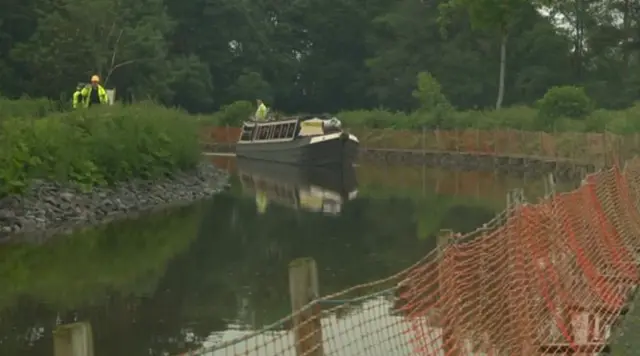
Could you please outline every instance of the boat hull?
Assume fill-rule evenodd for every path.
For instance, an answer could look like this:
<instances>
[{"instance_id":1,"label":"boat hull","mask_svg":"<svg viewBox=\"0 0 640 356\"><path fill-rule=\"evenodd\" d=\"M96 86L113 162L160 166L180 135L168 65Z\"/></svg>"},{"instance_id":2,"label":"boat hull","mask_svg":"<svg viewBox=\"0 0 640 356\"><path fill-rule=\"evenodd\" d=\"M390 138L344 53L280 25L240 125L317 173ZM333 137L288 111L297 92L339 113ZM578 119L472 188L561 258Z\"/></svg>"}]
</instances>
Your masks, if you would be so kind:
<instances>
[{"instance_id":1,"label":"boat hull","mask_svg":"<svg viewBox=\"0 0 640 356\"><path fill-rule=\"evenodd\" d=\"M236 155L240 157L266 161L308 166L345 166L352 165L355 161L357 156L359 143L356 137L347 133L335 133L326 135L298 138L293 140L276 142L238 142L236 149Z\"/></svg>"}]
</instances>

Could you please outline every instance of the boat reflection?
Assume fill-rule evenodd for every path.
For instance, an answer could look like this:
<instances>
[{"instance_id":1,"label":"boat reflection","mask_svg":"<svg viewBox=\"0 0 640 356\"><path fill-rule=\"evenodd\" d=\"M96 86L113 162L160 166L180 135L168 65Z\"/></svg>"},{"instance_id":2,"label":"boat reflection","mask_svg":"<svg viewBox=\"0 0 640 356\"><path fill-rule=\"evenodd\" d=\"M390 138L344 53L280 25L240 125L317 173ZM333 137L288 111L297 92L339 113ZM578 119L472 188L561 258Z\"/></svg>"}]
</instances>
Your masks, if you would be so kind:
<instances>
[{"instance_id":1,"label":"boat reflection","mask_svg":"<svg viewBox=\"0 0 640 356\"><path fill-rule=\"evenodd\" d=\"M53 332L54 348L54 356L94 356L93 334L90 323L86 322L77 322L75 323L58 325Z\"/></svg>"},{"instance_id":2,"label":"boat reflection","mask_svg":"<svg viewBox=\"0 0 640 356\"><path fill-rule=\"evenodd\" d=\"M354 199L357 195L357 181L354 167L333 168L298 166L246 159L237 157L237 173L242 185L243 193L255 195L257 208L259 213L264 213L271 202L298 210L298 209L332 215L339 215L345 202Z\"/></svg>"}]
</instances>

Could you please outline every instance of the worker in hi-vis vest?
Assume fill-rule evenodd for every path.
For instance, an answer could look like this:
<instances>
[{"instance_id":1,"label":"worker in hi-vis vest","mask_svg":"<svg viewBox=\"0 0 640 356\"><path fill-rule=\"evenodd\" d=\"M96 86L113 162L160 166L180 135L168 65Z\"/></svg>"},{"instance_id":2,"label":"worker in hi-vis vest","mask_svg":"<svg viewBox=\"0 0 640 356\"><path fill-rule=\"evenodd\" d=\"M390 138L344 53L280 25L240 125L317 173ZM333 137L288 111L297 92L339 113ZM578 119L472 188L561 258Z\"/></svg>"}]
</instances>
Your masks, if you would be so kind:
<instances>
[{"instance_id":1,"label":"worker in hi-vis vest","mask_svg":"<svg viewBox=\"0 0 640 356\"><path fill-rule=\"evenodd\" d=\"M255 116L255 120L259 121L263 121L266 120L268 110L266 106L261 99L256 99L257 105L257 109L254 116Z\"/></svg>"},{"instance_id":2,"label":"worker in hi-vis vest","mask_svg":"<svg viewBox=\"0 0 640 356\"><path fill-rule=\"evenodd\" d=\"M72 100L72 106L75 110L76 109L82 106L84 102L82 94L82 90L83 90L85 86L86 85L82 83L78 83L75 92L73 93Z\"/></svg>"},{"instance_id":3,"label":"worker in hi-vis vest","mask_svg":"<svg viewBox=\"0 0 640 356\"><path fill-rule=\"evenodd\" d=\"M93 75L91 78L91 84L87 86L83 89L81 93L83 97L84 101L84 107L88 107L95 104L108 104L108 97L106 91L103 86L100 85L100 79L98 75Z\"/></svg>"}]
</instances>

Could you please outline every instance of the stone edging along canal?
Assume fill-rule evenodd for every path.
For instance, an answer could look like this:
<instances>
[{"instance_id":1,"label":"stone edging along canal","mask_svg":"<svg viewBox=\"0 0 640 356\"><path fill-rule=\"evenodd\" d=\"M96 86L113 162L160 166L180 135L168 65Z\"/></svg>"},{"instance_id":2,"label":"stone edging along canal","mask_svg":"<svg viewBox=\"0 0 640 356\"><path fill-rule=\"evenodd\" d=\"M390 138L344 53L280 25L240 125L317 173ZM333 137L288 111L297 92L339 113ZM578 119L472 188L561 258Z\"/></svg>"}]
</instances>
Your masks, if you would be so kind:
<instances>
[{"instance_id":1,"label":"stone edging along canal","mask_svg":"<svg viewBox=\"0 0 640 356\"><path fill-rule=\"evenodd\" d=\"M413 150L397 150L367 149L360 151L359 155L362 160L372 160L410 164L418 164L436 167L446 167L479 170L493 170L528 173L548 173L552 172L559 177L568 178L579 178L590 172L598 170L595 164L575 161L567 159L558 159L530 156L502 155L456 152L423 151Z\"/></svg>"},{"instance_id":2,"label":"stone edging along canal","mask_svg":"<svg viewBox=\"0 0 640 356\"><path fill-rule=\"evenodd\" d=\"M559 159L531 156L499 155L468 152L426 151L419 150L387 149L374 149L361 147L359 151L359 161L387 162L409 164L417 164L432 167L441 167L472 170L495 170L508 172L529 173L539 174L553 172L556 176L564 178L581 178L587 173L594 172L599 168L593 163L575 161L567 159ZM236 150L233 144L204 144L204 151L211 153L232 153Z\"/></svg>"},{"instance_id":3,"label":"stone edging along canal","mask_svg":"<svg viewBox=\"0 0 640 356\"><path fill-rule=\"evenodd\" d=\"M98 187L86 192L81 190L78 186L39 181L33 183L29 190L24 195L7 197L0 200L0 242L22 235L28 239L44 237L63 232L79 227L93 225L161 208L193 202L213 195L228 186L228 174L208 163L201 163L194 172L181 172L172 177L156 181L134 181L118 184L113 187Z\"/></svg>"}]
</instances>

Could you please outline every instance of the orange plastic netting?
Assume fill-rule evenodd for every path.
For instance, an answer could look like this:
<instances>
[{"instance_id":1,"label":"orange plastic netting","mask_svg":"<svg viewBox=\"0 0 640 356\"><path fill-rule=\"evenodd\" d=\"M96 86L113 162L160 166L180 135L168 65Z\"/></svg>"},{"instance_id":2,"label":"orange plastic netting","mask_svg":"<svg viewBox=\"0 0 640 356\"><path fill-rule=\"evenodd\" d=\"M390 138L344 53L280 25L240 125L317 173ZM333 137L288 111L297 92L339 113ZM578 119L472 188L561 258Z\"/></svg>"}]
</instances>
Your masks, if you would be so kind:
<instances>
[{"instance_id":1,"label":"orange plastic netting","mask_svg":"<svg viewBox=\"0 0 640 356\"><path fill-rule=\"evenodd\" d=\"M413 349L415 355L459 355L472 353L517 355L595 353L604 349L614 323L625 308L629 293L636 284L638 273L636 258L639 245L640 219L638 212L638 172L631 163L623 173L616 168L588 176L578 190L551 196L536 204L517 204L504 214L504 223L478 230L467 236L452 236L448 244L440 252L442 257L414 268L408 275L403 297L406 301L405 309L412 321ZM429 324L433 317L425 317L436 311L439 315L439 325Z\"/></svg>"},{"instance_id":2,"label":"orange plastic netting","mask_svg":"<svg viewBox=\"0 0 640 356\"><path fill-rule=\"evenodd\" d=\"M293 355L297 356L354 355L506 355L593 354L604 350L620 315L626 312L630 295L638 281L638 253L640 245L640 161L629 161L623 171L616 167L587 176L578 189L564 193L550 193L538 203L527 203L521 195L513 195L507 209L488 224L468 235L448 233L442 235L439 247L409 268L387 279L358 286L334 295L318 299L292 315L259 331L224 337L199 351L191 351L193 355Z\"/></svg>"}]
</instances>

